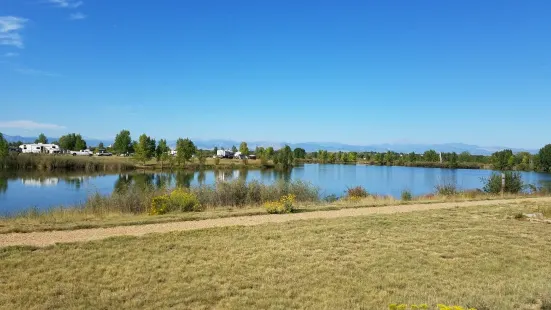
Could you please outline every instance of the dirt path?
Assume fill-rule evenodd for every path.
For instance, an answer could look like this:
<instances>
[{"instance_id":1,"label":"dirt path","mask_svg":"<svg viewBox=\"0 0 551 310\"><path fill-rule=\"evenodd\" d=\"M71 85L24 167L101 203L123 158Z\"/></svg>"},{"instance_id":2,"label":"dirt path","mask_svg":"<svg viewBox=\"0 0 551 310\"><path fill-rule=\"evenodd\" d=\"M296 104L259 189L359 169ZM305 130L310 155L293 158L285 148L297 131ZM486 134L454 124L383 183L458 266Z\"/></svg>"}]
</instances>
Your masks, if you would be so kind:
<instances>
[{"instance_id":1,"label":"dirt path","mask_svg":"<svg viewBox=\"0 0 551 310\"><path fill-rule=\"evenodd\" d=\"M83 242L102 239L115 236L127 235L132 236L140 236L152 233L161 233L201 229L216 227L237 226L249 226L270 223L279 223L297 220L318 219L326 219L377 214L388 214L459 207L511 204L531 201L546 202L551 202L551 197L533 198L461 202L452 202L428 204L414 204L379 207L353 208L329 211L320 211L292 214L248 216L212 219L195 221L188 221L130 226L124 226L105 228L84 229L63 231L0 234L0 247L16 245L46 246L58 243Z\"/></svg>"}]
</instances>

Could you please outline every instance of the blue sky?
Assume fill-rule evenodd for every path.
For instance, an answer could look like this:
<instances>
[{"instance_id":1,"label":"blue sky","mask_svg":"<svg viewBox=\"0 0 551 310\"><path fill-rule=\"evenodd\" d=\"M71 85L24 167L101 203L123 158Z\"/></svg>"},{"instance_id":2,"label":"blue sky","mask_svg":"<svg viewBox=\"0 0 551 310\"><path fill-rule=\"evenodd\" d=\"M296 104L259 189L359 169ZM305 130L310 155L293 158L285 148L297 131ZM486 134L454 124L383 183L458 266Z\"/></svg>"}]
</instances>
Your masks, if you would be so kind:
<instances>
[{"instance_id":1,"label":"blue sky","mask_svg":"<svg viewBox=\"0 0 551 310\"><path fill-rule=\"evenodd\" d=\"M461 142L474 144L537 148L551 142L551 17L551 1L240 1L230 1L24 0L0 0L0 131L12 135L34 135L44 131L50 137L76 131L93 138L109 138L125 127L135 135L145 132L157 138L189 137L202 139L219 138L254 141L316 142L327 141L356 144Z\"/></svg>"}]
</instances>

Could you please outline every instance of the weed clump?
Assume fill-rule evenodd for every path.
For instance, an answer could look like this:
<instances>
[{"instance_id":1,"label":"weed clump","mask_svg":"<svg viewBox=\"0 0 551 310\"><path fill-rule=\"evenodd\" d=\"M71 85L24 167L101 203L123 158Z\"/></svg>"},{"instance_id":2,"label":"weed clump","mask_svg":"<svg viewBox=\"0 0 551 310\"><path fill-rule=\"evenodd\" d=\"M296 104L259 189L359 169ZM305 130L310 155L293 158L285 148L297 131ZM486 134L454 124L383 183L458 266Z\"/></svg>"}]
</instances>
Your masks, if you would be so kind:
<instances>
[{"instance_id":1,"label":"weed clump","mask_svg":"<svg viewBox=\"0 0 551 310\"><path fill-rule=\"evenodd\" d=\"M151 204L150 215L160 215L165 214L169 212L180 211L185 212L198 211L202 211L203 209L196 195L185 190L181 189L175 189L172 193L159 196L153 198Z\"/></svg>"},{"instance_id":2,"label":"weed clump","mask_svg":"<svg viewBox=\"0 0 551 310\"><path fill-rule=\"evenodd\" d=\"M273 214L279 214L290 213L294 211L294 206L293 206L296 197L292 194L282 196L279 201L273 201L264 203L264 207L268 213Z\"/></svg>"},{"instance_id":3,"label":"weed clump","mask_svg":"<svg viewBox=\"0 0 551 310\"><path fill-rule=\"evenodd\" d=\"M456 185L452 183L443 183L445 184L440 184L435 187L436 191L436 194L442 196L453 196L458 194L458 191Z\"/></svg>"},{"instance_id":4,"label":"weed clump","mask_svg":"<svg viewBox=\"0 0 551 310\"><path fill-rule=\"evenodd\" d=\"M411 191L407 190L403 190L401 193L401 200L406 201L411 201L413 199L413 195L412 195Z\"/></svg>"},{"instance_id":5,"label":"weed clump","mask_svg":"<svg viewBox=\"0 0 551 310\"><path fill-rule=\"evenodd\" d=\"M355 186L357 187L348 188L346 192L346 195L347 199L352 200L359 200L363 198L365 198L369 196L369 194L365 188L361 186Z\"/></svg>"}]
</instances>

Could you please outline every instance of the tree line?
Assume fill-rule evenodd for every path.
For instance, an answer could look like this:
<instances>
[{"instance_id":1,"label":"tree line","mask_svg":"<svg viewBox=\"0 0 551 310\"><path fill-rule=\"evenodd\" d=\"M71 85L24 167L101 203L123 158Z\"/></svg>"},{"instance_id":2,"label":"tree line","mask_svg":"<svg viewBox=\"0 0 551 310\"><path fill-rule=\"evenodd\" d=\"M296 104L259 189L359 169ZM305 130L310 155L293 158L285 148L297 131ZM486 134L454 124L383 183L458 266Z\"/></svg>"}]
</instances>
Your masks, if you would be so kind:
<instances>
[{"instance_id":1,"label":"tree line","mask_svg":"<svg viewBox=\"0 0 551 310\"><path fill-rule=\"evenodd\" d=\"M476 168L487 167L498 170L542 171L551 173L551 144L542 147L536 155L526 152L513 153L510 149L495 152L489 156L481 155L474 155L467 152L458 153L450 152L439 153L435 150L427 150L423 154L413 153L400 153L391 151L383 152L330 152L326 150L320 150L316 152L307 152L302 148L292 149L287 145L276 151L272 146L266 148L258 146L252 152L245 141L238 146L231 146L234 153L238 151L245 156L254 155L263 162L272 161L277 167L288 168L299 162L334 163L353 163L362 162L370 164L393 166L447 167L452 168L467 167ZM122 130L116 135L113 145L107 150L119 155L126 155L133 154L133 159L144 164L154 158L163 165L167 161L173 161L179 166L191 161L195 155L201 164L209 157L216 155L219 148L215 146L212 150L201 150L188 138L184 139L178 138L176 142L174 156L170 155L171 150L165 139L156 140L145 134L140 135L136 141L132 139L130 131ZM70 133L53 142L65 150L81 150L87 148L87 144L80 134ZM0 159L9 155L9 147L16 147L24 143L18 142L8 143L0 132ZM48 139L44 134L40 134L34 143L48 143ZM104 144L100 143L96 148L105 149Z\"/></svg>"}]
</instances>

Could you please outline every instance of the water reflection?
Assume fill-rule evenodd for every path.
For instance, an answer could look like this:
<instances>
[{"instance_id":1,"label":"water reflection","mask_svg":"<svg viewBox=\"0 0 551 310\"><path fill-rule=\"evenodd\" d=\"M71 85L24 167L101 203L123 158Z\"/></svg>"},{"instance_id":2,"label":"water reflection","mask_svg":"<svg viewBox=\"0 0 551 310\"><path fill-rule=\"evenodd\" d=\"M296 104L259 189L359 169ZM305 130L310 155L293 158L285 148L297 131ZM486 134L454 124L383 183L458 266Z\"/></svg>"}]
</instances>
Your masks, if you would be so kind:
<instances>
[{"instance_id":1,"label":"water reflection","mask_svg":"<svg viewBox=\"0 0 551 310\"><path fill-rule=\"evenodd\" d=\"M200 170L202 171L199 171L197 178L199 185L203 185L205 184L206 176L206 175L204 170Z\"/></svg>"},{"instance_id":2,"label":"water reflection","mask_svg":"<svg viewBox=\"0 0 551 310\"><path fill-rule=\"evenodd\" d=\"M456 184L461 189L482 188L481 178L489 176L492 172L487 170L459 170L353 165L329 165L305 164L288 171L262 170L226 170L182 171L167 173L134 172L115 174L96 173L86 174L71 172L0 172L0 214L35 206L42 208L63 205L72 205L84 201L89 194L98 193L106 196L114 191L124 192L134 185L138 188L154 187L158 189L213 184L218 181L244 180L248 182L255 180L265 183L272 183L281 180L285 181L302 180L320 188L323 196L334 194L340 197L348 187L362 185L371 193L399 197L404 188L410 190L414 196L434 192L436 185L444 183ZM551 174L533 173L522 172L523 180L536 186L551 191Z\"/></svg>"},{"instance_id":3,"label":"water reflection","mask_svg":"<svg viewBox=\"0 0 551 310\"><path fill-rule=\"evenodd\" d=\"M172 182L172 174L156 174L155 177L155 185L157 189L161 189L168 188L171 186Z\"/></svg>"},{"instance_id":4,"label":"water reflection","mask_svg":"<svg viewBox=\"0 0 551 310\"><path fill-rule=\"evenodd\" d=\"M5 193L7 191L8 187L8 179L0 176L0 193Z\"/></svg>"},{"instance_id":5,"label":"water reflection","mask_svg":"<svg viewBox=\"0 0 551 310\"><path fill-rule=\"evenodd\" d=\"M60 179L56 178L28 178L26 179L22 179L21 182L26 186L42 187L43 186L54 186L58 184Z\"/></svg>"},{"instance_id":6,"label":"water reflection","mask_svg":"<svg viewBox=\"0 0 551 310\"><path fill-rule=\"evenodd\" d=\"M189 188L194 178L194 174L193 172L181 171L177 171L175 175L176 187L184 187Z\"/></svg>"}]
</instances>

